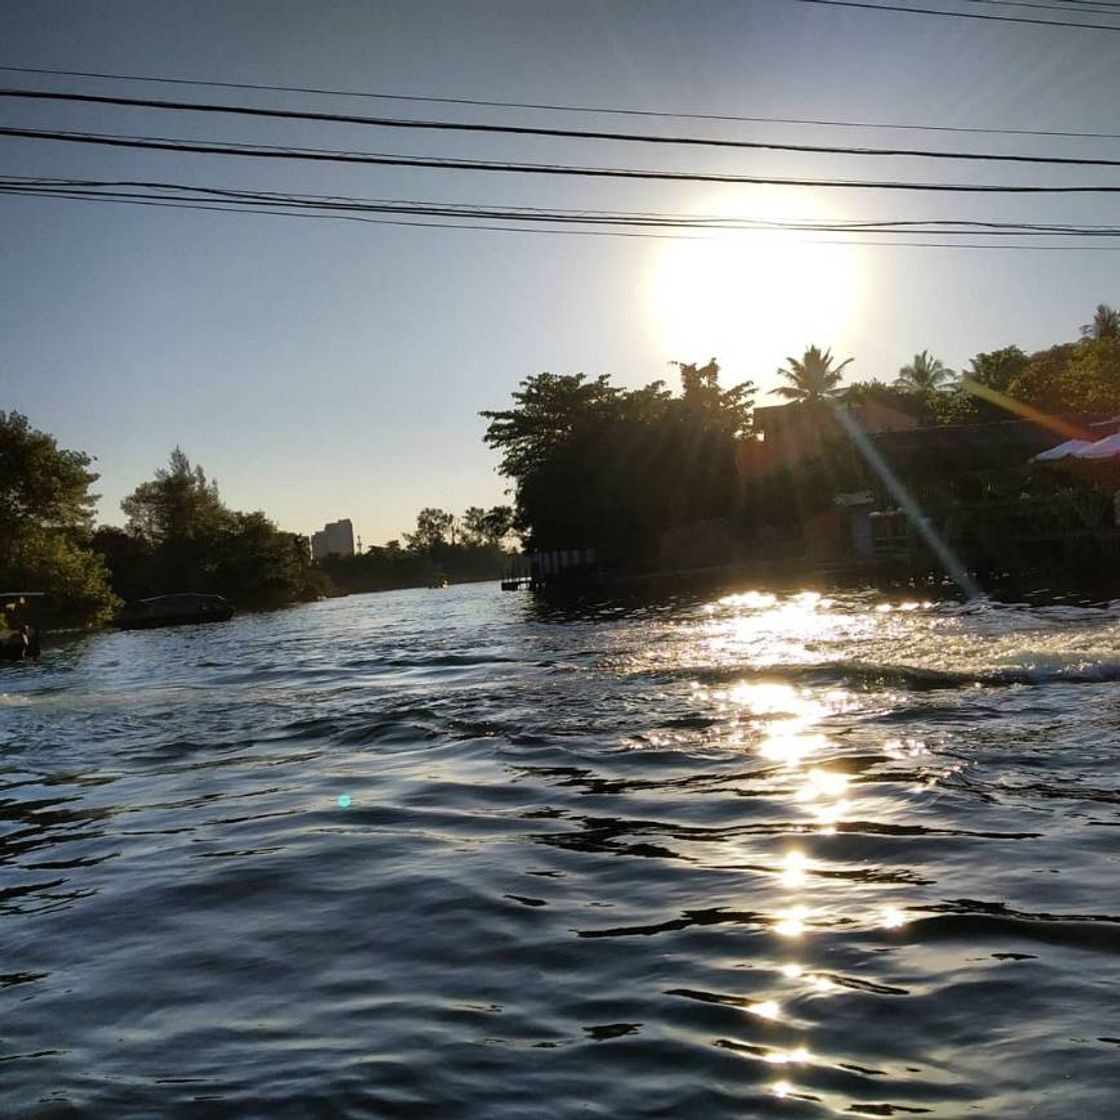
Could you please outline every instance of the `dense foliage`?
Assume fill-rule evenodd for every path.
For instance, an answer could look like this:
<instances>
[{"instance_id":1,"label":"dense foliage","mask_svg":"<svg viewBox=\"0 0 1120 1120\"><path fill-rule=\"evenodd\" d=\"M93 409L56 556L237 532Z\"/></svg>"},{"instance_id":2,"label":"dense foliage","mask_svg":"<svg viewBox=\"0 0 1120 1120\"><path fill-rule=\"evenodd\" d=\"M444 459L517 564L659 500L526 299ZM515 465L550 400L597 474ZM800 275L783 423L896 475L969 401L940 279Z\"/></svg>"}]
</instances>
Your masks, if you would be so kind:
<instances>
[{"instance_id":1,"label":"dense foliage","mask_svg":"<svg viewBox=\"0 0 1120 1120\"><path fill-rule=\"evenodd\" d=\"M154 478L139 485L121 504L127 518L126 529L100 528L92 541L109 566L115 591L129 600L157 594L187 591L222 594L242 606L270 606L315 597L327 590L330 584L311 565L308 543L305 537L279 530L262 512L241 513L223 505L216 482L208 480L202 468L193 466L180 448L174 449L167 467L157 470Z\"/></svg>"},{"instance_id":2,"label":"dense foliage","mask_svg":"<svg viewBox=\"0 0 1120 1120\"><path fill-rule=\"evenodd\" d=\"M507 506L495 506L488 510L472 506L460 517L438 508L426 507L418 513L415 532L405 534L405 548L395 539L350 557L330 556L319 564L338 590L347 592L385 590L400 588L439 586L444 582L474 582L501 578L510 565L511 554L506 547L512 532L513 510Z\"/></svg>"},{"instance_id":3,"label":"dense foliage","mask_svg":"<svg viewBox=\"0 0 1120 1120\"><path fill-rule=\"evenodd\" d=\"M718 386L718 364L680 366L682 390L676 397L659 381L634 391L617 388L604 376L537 374L522 382L509 409L481 413L489 422L484 439L501 454L500 471L515 485L515 524L532 549L594 549L601 563L636 570L670 563L668 542L711 536L717 521L731 530L720 547L725 561L775 535L798 534L841 493L871 489L890 506L896 501L833 419L840 410L872 404L907 416L921 428L979 424L1047 413L1120 415L1120 314L1101 304L1079 338L1029 355L1013 345L976 355L959 377L928 350L922 350L888 382L874 378L842 386L842 374L851 359L836 363L830 351L813 345L778 371L783 383L773 391L798 407L801 425L823 432L817 451L799 462L768 462L765 455L740 454L750 448L754 387L748 382L726 391ZM971 468L950 458L909 464L907 482L934 508L957 513L962 502L1016 501L1018 495L1052 498L1057 488L1084 488L1083 483L1031 478L1027 462L1034 449L1009 444L990 444L991 456ZM696 564L702 549L683 562Z\"/></svg>"},{"instance_id":4,"label":"dense foliage","mask_svg":"<svg viewBox=\"0 0 1120 1120\"><path fill-rule=\"evenodd\" d=\"M616 388L603 376L538 374L523 381L512 409L482 413L490 421L484 440L502 454L501 471L515 482L515 526L535 549L592 548L607 563L652 564L663 533L686 523L725 516L736 502L736 451L738 439L748 431L755 388L749 381L725 390L719 385L719 367L713 359L707 365L679 364L682 392L674 397L660 380L635 391Z\"/></svg>"},{"instance_id":5,"label":"dense foliage","mask_svg":"<svg viewBox=\"0 0 1120 1120\"><path fill-rule=\"evenodd\" d=\"M59 449L53 436L33 429L22 414L0 412L0 590L39 590L51 594L56 618L70 622L96 622L109 616L116 604L103 560L89 550L96 496L89 491L99 475L90 469L91 457L81 452Z\"/></svg>"}]
</instances>

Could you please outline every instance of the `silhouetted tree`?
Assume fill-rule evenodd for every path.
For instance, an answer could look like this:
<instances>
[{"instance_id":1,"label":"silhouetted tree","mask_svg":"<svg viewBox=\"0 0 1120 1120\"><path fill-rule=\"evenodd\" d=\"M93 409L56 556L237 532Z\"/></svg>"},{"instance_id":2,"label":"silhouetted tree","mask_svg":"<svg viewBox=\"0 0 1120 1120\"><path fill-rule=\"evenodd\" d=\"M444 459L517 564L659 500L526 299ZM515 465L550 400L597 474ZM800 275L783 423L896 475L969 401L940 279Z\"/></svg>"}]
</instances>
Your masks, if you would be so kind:
<instances>
[{"instance_id":1,"label":"silhouetted tree","mask_svg":"<svg viewBox=\"0 0 1120 1120\"><path fill-rule=\"evenodd\" d=\"M934 393L946 387L953 379L956 374L937 359L924 350L915 356L912 362L902 367L894 384L898 388L923 394Z\"/></svg>"},{"instance_id":2,"label":"silhouetted tree","mask_svg":"<svg viewBox=\"0 0 1120 1120\"><path fill-rule=\"evenodd\" d=\"M822 351L814 345L807 349L800 360L790 357L786 359L786 365L776 372L789 383L773 390L776 394L789 400L811 403L821 403L835 396L842 377L842 371L853 359L849 358L834 367L830 350Z\"/></svg>"},{"instance_id":3,"label":"silhouetted tree","mask_svg":"<svg viewBox=\"0 0 1120 1120\"><path fill-rule=\"evenodd\" d=\"M157 470L154 479L142 483L120 503L128 519L123 541L118 531L102 530L96 539L113 571L114 582L120 593L132 598L176 591L199 591L223 594L246 606L270 606L314 597L329 590L329 583L312 568L306 537L281 531L262 511L244 513L228 509L221 500L216 482L209 480L201 466L194 467L180 447L174 448L167 467Z\"/></svg>"},{"instance_id":4,"label":"silhouetted tree","mask_svg":"<svg viewBox=\"0 0 1120 1120\"><path fill-rule=\"evenodd\" d=\"M681 362L682 394L675 398L660 380L632 392L617 389L604 377L537 375L523 382L511 410L483 412L490 422L484 441L502 453L501 472L516 482L515 526L535 549L594 547L602 558L633 566L647 563L656 553L661 535L672 526L724 516L734 507L737 479L735 461L737 436L749 426L753 387L749 382L724 391L718 384L719 365L713 360L703 367Z\"/></svg>"},{"instance_id":5,"label":"silhouetted tree","mask_svg":"<svg viewBox=\"0 0 1120 1120\"><path fill-rule=\"evenodd\" d=\"M453 515L437 508L426 507L417 514L417 527L414 533L405 535L406 542L412 551L432 555L443 545L448 544L455 520Z\"/></svg>"}]
</instances>

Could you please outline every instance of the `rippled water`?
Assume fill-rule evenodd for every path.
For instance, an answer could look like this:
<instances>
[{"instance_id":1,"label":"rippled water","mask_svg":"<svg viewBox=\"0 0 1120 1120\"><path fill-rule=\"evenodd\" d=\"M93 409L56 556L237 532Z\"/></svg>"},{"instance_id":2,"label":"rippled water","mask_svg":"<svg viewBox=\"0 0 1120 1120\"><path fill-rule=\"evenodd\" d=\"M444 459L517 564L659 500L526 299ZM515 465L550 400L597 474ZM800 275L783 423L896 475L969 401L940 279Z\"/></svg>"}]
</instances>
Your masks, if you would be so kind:
<instances>
[{"instance_id":1,"label":"rippled water","mask_svg":"<svg viewBox=\"0 0 1120 1120\"><path fill-rule=\"evenodd\" d=\"M328 1117L548 1118L908 1116L1113 1117L1120 1101L1120 610L886 603L878 598L744 595L715 602L564 616L488 585L354 597L203 628L94 635L50 649L38 666L0 665L0 1115L25 1117Z\"/></svg>"}]
</instances>

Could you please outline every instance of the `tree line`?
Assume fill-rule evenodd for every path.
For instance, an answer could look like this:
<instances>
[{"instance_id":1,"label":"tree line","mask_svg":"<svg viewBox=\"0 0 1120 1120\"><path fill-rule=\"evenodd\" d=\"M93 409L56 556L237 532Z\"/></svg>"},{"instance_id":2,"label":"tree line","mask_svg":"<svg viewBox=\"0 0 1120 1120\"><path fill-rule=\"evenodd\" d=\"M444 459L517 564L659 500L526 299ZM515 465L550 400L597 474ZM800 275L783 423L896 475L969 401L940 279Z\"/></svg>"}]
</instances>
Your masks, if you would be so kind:
<instances>
[{"instance_id":1,"label":"tree line","mask_svg":"<svg viewBox=\"0 0 1120 1120\"><path fill-rule=\"evenodd\" d=\"M25 415L0 412L0 591L48 591L54 620L60 624L95 625L110 620L123 601L182 591L222 594L240 607L261 608L314 599L341 591L424 585L435 577L455 579L494 578L500 576L513 513L508 507L470 507L460 519L435 508L420 511L415 532L356 556L313 563L307 536L281 530L264 512L231 510L221 498L217 484L178 447L172 452L168 463L121 501L124 527L94 526L97 474L87 453L59 448L53 435L34 429Z\"/></svg>"},{"instance_id":2,"label":"tree line","mask_svg":"<svg viewBox=\"0 0 1120 1120\"><path fill-rule=\"evenodd\" d=\"M630 569L652 569L664 564L667 540L719 534L719 522L734 524L740 543L801 523L830 503L834 494L868 485L868 471L844 440L834 440L827 454L763 474L744 470L743 446L754 437L755 385L748 380L725 390L719 383L719 366L714 358L705 365L678 363L680 392L674 395L661 379L633 391L613 385L607 376L536 374L522 381L510 408L482 412L488 424L483 440L501 455L499 471L515 485L514 525L531 549L594 549L600 562ZM964 372L956 373L925 349L889 380L874 378L841 384L851 358L841 361L815 344L777 371L781 383L775 393L827 427L835 411L873 401L907 414L919 426L965 425L1011 419L1025 406L1052 414L1120 414L1120 312L1102 303L1078 339L1029 354L1014 345L975 355ZM1004 481L1009 493L1020 484L1022 463L1014 463Z\"/></svg>"},{"instance_id":3,"label":"tree line","mask_svg":"<svg viewBox=\"0 0 1120 1120\"><path fill-rule=\"evenodd\" d=\"M499 579L509 562L513 515L512 507L499 505L487 509L471 506L460 517L436 507L426 507L418 513L414 532L404 534L404 544L395 539L349 556L329 556L320 562L320 567L338 590L356 592L439 585L445 582L469 582Z\"/></svg>"}]
</instances>

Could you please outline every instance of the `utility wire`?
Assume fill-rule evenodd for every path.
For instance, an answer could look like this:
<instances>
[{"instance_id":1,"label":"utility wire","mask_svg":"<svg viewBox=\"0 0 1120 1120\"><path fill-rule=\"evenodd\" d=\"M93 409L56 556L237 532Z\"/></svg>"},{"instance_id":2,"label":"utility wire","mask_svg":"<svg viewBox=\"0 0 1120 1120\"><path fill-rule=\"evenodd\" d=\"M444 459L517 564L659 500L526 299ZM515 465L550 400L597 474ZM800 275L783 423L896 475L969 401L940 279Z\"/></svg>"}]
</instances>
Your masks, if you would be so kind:
<instances>
[{"instance_id":1,"label":"utility wire","mask_svg":"<svg viewBox=\"0 0 1120 1120\"><path fill-rule=\"evenodd\" d=\"M266 208L235 207L220 203L188 202L160 199L130 199L98 195L79 195L64 191L43 191L43 196L63 200L100 201L163 208L232 213L249 213L257 215L348 221L366 224L458 230L546 234L565 236L613 237L684 240L722 240L700 234L695 235L608 230L552 229L536 226L524 227L463 222L368 217L350 214L296 212ZM1120 246L1082 245L1056 245L912 241L874 242L856 240L798 239L800 244L858 247L891 248L930 248L1041 251L1120 251ZM6 193L6 189L0 186L0 194Z\"/></svg>"},{"instance_id":2,"label":"utility wire","mask_svg":"<svg viewBox=\"0 0 1120 1120\"><path fill-rule=\"evenodd\" d=\"M133 136L0 127L0 136L95 145L131 149L364 165L413 167L510 173L637 180L819 187L850 189L923 191L966 193L1055 194L1120 193L1120 185L1032 185L921 183L914 182L751 176L705 172L689 172L488 161L313 149L271 147L263 145L212 143L160 137Z\"/></svg>"},{"instance_id":3,"label":"utility wire","mask_svg":"<svg viewBox=\"0 0 1120 1120\"><path fill-rule=\"evenodd\" d=\"M968 3L977 4L999 8L1006 7L1059 11L1067 14L1113 16L1120 16L1120 5L1104 7L1104 10L1071 8L1067 5L1036 3L1029 0L967 0Z\"/></svg>"},{"instance_id":4,"label":"utility wire","mask_svg":"<svg viewBox=\"0 0 1120 1120\"><path fill-rule=\"evenodd\" d=\"M1120 32L1120 26L1041 19L1025 17L1000 16L970 12L962 12L887 4L869 3L862 0L798 0L798 2L829 6L839 6L893 12L899 12L956 18L1054 27L1088 29L1109 32Z\"/></svg>"},{"instance_id":5,"label":"utility wire","mask_svg":"<svg viewBox=\"0 0 1120 1120\"><path fill-rule=\"evenodd\" d=\"M999 7L1011 7L1044 8L1078 16L1099 15L1110 17L1120 13L1120 4L1110 0L1066 0L1060 3L1037 3L1032 0L964 0L968 3L989 5Z\"/></svg>"},{"instance_id":6,"label":"utility wire","mask_svg":"<svg viewBox=\"0 0 1120 1120\"><path fill-rule=\"evenodd\" d=\"M539 127L392 118L202 103L183 102L62 92L49 92L0 88L0 98L19 100L43 100L172 111L359 125L378 128L495 134L757 151L776 151L814 154L899 157L954 161L1020 163L1043 165L1120 167L1120 158L1070 157L891 148L850 147L641 134Z\"/></svg>"},{"instance_id":7,"label":"utility wire","mask_svg":"<svg viewBox=\"0 0 1120 1120\"><path fill-rule=\"evenodd\" d=\"M1110 133L915 124L758 116L630 109L611 107L411 95L311 87L213 81L184 78L26 67L0 66L0 73L21 73L45 76L90 78L104 80L285 93L296 93L335 97L525 110L574 114L613 115L665 119L679 119L742 123L785 124L840 128L925 131L968 134L1007 135L1092 139L1120 139L1120 133Z\"/></svg>"},{"instance_id":8,"label":"utility wire","mask_svg":"<svg viewBox=\"0 0 1120 1120\"><path fill-rule=\"evenodd\" d=\"M957 235L1032 236L1120 237L1120 226L985 221L970 219L887 219L865 220L806 219L783 220L709 215L686 215L640 211L601 211L523 206L500 206L405 199L383 199L338 195L304 194L214 187L148 180L103 180L0 175L0 192L31 195L64 194L68 197L94 197L126 199L166 199L180 201L218 200L232 207L267 205L289 210L317 210L380 213L576 225L634 226L709 231L765 232L773 231L818 232L854 232L885 235L937 233Z\"/></svg>"}]
</instances>

